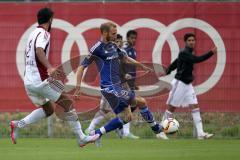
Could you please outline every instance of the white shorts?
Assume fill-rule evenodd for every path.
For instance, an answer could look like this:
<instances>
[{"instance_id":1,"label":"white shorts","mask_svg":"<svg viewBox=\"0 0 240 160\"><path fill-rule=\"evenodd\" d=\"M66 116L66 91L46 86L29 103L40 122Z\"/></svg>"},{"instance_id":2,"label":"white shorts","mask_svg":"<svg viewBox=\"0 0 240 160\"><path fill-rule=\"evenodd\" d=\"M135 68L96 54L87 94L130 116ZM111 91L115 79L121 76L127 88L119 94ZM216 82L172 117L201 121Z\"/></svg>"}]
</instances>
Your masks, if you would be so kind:
<instances>
[{"instance_id":1,"label":"white shorts","mask_svg":"<svg viewBox=\"0 0 240 160\"><path fill-rule=\"evenodd\" d=\"M38 85L32 84L27 84L25 85L25 89L29 97L34 104L38 106L41 106L48 102L49 100L55 102L58 100L62 93L64 89L64 86L62 82L58 80L52 80L50 81L47 79Z\"/></svg>"},{"instance_id":2,"label":"white shorts","mask_svg":"<svg viewBox=\"0 0 240 160\"><path fill-rule=\"evenodd\" d=\"M193 84L186 84L179 80L175 79L173 79L171 83L172 87L171 92L170 90L169 96L167 102L167 104L175 107L188 107L190 105L194 104L198 104L198 103L197 99L196 94L192 85Z\"/></svg>"}]
</instances>

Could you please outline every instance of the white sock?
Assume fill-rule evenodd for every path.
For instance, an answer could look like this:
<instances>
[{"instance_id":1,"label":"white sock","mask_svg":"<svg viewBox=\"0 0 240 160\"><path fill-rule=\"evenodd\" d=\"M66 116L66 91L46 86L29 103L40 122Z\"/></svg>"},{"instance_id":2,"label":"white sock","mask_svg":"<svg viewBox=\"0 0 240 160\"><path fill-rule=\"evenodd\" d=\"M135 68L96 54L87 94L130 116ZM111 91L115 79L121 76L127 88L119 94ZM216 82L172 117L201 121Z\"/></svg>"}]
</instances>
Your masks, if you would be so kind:
<instances>
[{"instance_id":1,"label":"white sock","mask_svg":"<svg viewBox=\"0 0 240 160\"><path fill-rule=\"evenodd\" d=\"M75 135L81 139L82 139L86 136L85 135L82 131L81 125L79 121L78 120L76 121L70 121L72 120L66 122L70 123L69 124Z\"/></svg>"},{"instance_id":2,"label":"white sock","mask_svg":"<svg viewBox=\"0 0 240 160\"><path fill-rule=\"evenodd\" d=\"M173 113L168 110L166 110L163 115L162 120L163 122L165 119L172 118L173 118Z\"/></svg>"},{"instance_id":3,"label":"white sock","mask_svg":"<svg viewBox=\"0 0 240 160\"><path fill-rule=\"evenodd\" d=\"M77 137L78 138L82 139L86 136L82 131L81 125L79 121L78 122L78 117L75 109L71 110L68 112L63 113L65 114L65 119L69 124L72 130L75 134Z\"/></svg>"},{"instance_id":4,"label":"white sock","mask_svg":"<svg viewBox=\"0 0 240 160\"><path fill-rule=\"evenodd\" d=\"M105 118L104 116L100 114L100 115L94 117L91 122L88 128L89 132L90 131L94 130L97 125Z\"/></svg>"},{"instance_id":5,"label":"white sock","mask_svg":"<svg viewBox=\"0 0 240 160\"><path fill-rule=\"evenodd\" d=\"M197 131L197 135L199 136L203 134L204 133L203 130L202 120L200 114L200 109L198 108L196 108L192 110L192 112L193 122Z\"/></svg>"},{"instance_id":6,"label":"white sock","mask_svg":"<svg viewBox=\"0 0 240 160\"><path fill-rule=\"evenodd\" d=\"M28 115L24 118L19 121L17 125L18 128L22 128L26 126L27 125L38 122L40 120L47 117L46 116L46 115L43 109L44 108L39 108L33 111Z\"/></svg>"},{"instance_id":7,"label":"white sock","mask_svg":"<svg viewBox=\"0 0 240 160\"><path fill-rule=\"evenodd\" d=\"M123 127L123 135L125 136L129 134L130 132L130 123L126 123L128 124L124 124Z\"/></svg>"}]
</instances>

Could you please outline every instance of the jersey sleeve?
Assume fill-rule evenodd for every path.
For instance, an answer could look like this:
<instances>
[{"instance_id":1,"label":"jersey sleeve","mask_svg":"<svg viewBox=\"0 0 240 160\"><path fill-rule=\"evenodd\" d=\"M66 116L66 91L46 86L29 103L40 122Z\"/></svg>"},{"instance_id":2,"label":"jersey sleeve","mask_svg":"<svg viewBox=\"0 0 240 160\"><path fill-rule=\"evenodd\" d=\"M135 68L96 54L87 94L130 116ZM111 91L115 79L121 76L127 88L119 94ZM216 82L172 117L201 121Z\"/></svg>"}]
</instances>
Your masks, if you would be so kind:
<instances>
[{"instance_id":1,"label":"jersey sleeve","mask_svg":"<svg viewBox=\"0 0 240 160\"><path fill-rule=\"evenodd\" d=\"M88 67L95 59L95 56L91 54L90 54L86 57L85 57L81 64L84 68Z\"/></svg>"},{"instance_id":2,"label":"jersey sleeve","mask_svg":"<svg viewBox=\"0 0 240 160\"><path fill-rule=\"evenodd\" d=\"M98 56L96 55L100 54L98 53L99 47L101 44L100 40L99 42L98 42L92 46L89 50L90 54Z\"/></svg>"},{"instance_id":3,"label":"jersey sleeve","mask_svg":"<svg viewBox=\"0 0 240 160\"><path fill-rule=\"evenodd\" d=\"M174 70L177 68L178 58L176 59L170 64L166 70L166 74L168 75L169 74Z\"/></svg>"},{"instance_id":4,"label":"jersey sleeve","mask_svg":"<svg viewBox=\"0 0 240 160\"><path fill-rule=\"evenodd\" d=\"M204 61L210 58L213 54L213 52L211 51L208 52L200 56L196 56L191 54L185 53L184 52L179 54L179 58L181 58L181 60L186 61L193 63L199 63Z\"/></svg>"},{"instance_id":5,"label":"jersey sleeve","mask_svg":"<svg viewBox=\"0 0 240 160\"><path fill-rule=\"evenodd\" d=\"M37 38L36 41L36 48L40 47L41 48L45 49L46 47L49 42L50 38L50 34L46 32L40 32L40 33Z\"/></svg>"}]
</instances>

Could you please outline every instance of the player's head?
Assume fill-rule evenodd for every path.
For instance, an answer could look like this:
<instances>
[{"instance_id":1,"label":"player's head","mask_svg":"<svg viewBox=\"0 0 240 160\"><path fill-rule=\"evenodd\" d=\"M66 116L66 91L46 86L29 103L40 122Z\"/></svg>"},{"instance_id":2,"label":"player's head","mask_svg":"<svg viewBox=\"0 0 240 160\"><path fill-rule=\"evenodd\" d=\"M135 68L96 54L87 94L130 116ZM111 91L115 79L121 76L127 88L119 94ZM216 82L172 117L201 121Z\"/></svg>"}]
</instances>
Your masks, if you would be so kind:
<instances>
[{"instance_id":1,"label":"player's head","mask_svg":"<svg viewBox=\"0 0 240 160\"><path fill-rule=\"evenodd\" d=\"M48 31L52 30L51 29L51 26L54 13L50 8L43 8L39 10L37 14L37 20L39 25L46 25Z\"/></svg>"},{"instance_id":2,"label":"player's head","mask_svg":"<svg viewBox=\"0 0 240 160\"><path fill-rule=\"evenodd\" d=\"M190 48L194 48L195 46L195 34L191 33L187 33L184 35L184 39L186 46Z\"/></svg>"},{"instance_id":3,"label":"player's head","mask_svg":"<svg viewBox=\"0 0 240 160\"><path fill-rule=\"evenodd\" d=\"M122 35L118 34L117 35L116 42L118 47L121 48L123 45L123 39Z\"/></svg>"},{"instance_id":4,"label":"player's head","mask_svg":"<svg viewBox=\"0 0 240 160\"><path fill-rule=\"evenodd\" d=\"M126 38L127 36L127 41L130 46L134 46L136 43L137 36L137 32L134 30L129 30L127 33Z\"/></svg>"},{"instance_id":5,"label":"player's head","mask_svg":"<svg viewBox=\"0 0 240 160\"><path fill-rule=\"evenodd\" d=\"M101 24L100 29L103 39L107 41L115 41L117 37L117 27L114 23L110 22L105 23Z\"/></svg>"}]
</instances>

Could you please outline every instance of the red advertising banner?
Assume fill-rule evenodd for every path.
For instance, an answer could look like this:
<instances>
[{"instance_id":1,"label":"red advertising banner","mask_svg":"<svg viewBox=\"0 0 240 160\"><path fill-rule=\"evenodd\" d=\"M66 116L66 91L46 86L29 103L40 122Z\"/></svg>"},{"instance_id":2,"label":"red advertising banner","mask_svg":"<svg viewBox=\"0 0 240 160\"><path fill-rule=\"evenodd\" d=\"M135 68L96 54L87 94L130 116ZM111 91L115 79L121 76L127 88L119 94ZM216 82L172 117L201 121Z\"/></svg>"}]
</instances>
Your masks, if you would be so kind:
<instances>
[{"instance_id":1,"label":"red advertising banner","mask_svg":"<svg viewBox=\"0 0 240 160\"><path fill-rule=\"evenodd\" d=\"M137 59L142 62L146 62L157 63L167 65L177 57L180 49L184 47L183 36L186 32L192 32L196 34L197 41L196 50L197 55L203 54L209 50L215 45L218 49L218 54L206 61L200 64L196 64L194 73L195 77L194 85L202 111L225 112L240 112L240 45L240 23L239 19L240 13L240 3L142 3L127 3L0 3L0 72L0 111L29 111L36 107L31 102L26 94L23 83L24 63L24 50L29 33L37 26L36 21L36 14L39 9L47 6L52 8L55 13L51 34L50 62L56 66L70 60L71 57L78 55L84 55L88 54L88 49L101 37L98 28L102 22L112 21L117 24L119 33L126 39L126 32L131 29L135 29L138 33L138 37L136 46L137 54ZM137 94L146 97L149 107L156 111L165 109L168 92L162 93L161 86L154 84L150 86L140 86L140 90ZM95 84L84 83L83 96L76 104L78 110L83 111L93 108L98 105L100 97L99 86ZM75 85L75 74L73 71L68 77L67 85ZM174 76L174 72L172 75L160 78L159 81L163 81L169 84Z\"/></svg>"}]
</instances>

